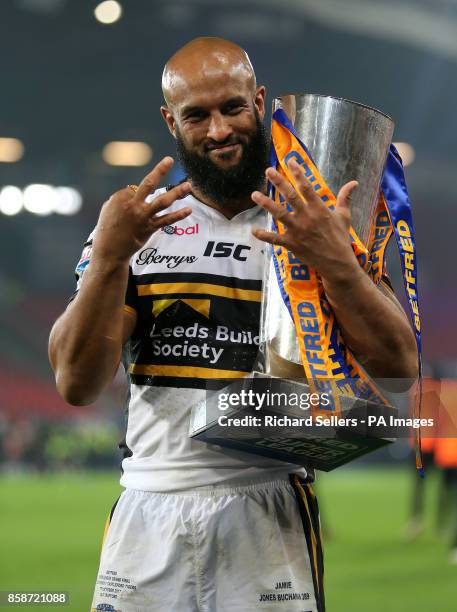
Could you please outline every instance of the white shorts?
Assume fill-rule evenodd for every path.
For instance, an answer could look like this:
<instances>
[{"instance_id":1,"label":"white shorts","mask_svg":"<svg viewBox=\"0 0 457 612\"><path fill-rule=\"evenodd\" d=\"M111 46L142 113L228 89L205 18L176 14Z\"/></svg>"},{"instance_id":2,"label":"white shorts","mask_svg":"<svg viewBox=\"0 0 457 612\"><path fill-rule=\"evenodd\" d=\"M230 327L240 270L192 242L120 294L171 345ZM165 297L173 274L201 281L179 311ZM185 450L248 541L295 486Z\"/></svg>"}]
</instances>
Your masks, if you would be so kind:
<instances>
[{"instance_id":1,"label":"white shorts","mask_svg":"<svg viewBox=\"0 0 457 612\"><path fill-rule=\"evenodd\" d=\"M310 485L294 474L290 479L230 486L217 485L176 493L154 493L128 489L122 493L108 520L91 611L142 612L249 612L253 611L298 612L324 612L323 581L323 563L317 503Z\"/></svg>"}]
</instances>

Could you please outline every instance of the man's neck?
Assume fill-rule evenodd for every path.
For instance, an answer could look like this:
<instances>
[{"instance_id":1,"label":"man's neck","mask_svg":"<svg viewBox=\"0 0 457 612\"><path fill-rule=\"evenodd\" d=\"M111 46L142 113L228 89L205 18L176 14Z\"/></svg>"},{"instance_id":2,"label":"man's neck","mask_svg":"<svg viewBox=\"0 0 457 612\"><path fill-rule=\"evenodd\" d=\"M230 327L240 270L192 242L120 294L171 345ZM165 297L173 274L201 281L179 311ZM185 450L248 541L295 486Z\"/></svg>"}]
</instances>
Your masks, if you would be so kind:
<instances>
[{"instance_id":1,"label":"man's neck","mask_svg":"<svg viewBox=\"0 0 457 612\"><path fill-rule=\"evenodd\" d=\"M209 207L215 209L223 215L229 220L241 212L253 207L256 205L249 195L249 197L233 200L226 201L222 204L218 201L209 198L205 195L196 187L192 186L192 193L197 199Z\"/></svg>"}]
</instances>

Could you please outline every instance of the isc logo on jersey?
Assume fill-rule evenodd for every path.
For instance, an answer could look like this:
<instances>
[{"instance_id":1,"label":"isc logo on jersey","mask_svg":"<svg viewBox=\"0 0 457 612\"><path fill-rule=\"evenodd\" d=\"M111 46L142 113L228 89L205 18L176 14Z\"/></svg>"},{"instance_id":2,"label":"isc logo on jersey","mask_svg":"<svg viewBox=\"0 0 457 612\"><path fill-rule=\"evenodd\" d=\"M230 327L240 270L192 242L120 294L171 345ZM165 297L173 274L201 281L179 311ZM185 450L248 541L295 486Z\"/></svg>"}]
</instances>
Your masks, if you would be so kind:
<instances>
[{"instance_id":1,"label":"isc logo on jersey","mask_svg":"<svg viewBox=\"0 0 457 612\"><path fill-rule=\"evenodd\" d=\"M251 250L251 245L236 244L232 242L221 242L209 241L202 256L207 257L223 258L232 257L239 261L247 261L247 253L244 253Z\"/></svg>"},{"instance_id":2,"label":"isc logo on jersey","mask_svg":"<svg viewBox=\"0 0 457 612\"><path fill-rule=\"evenodd\" d=\"M165 234L181 236L184 235L193 235L199 233L199 227L197 222L197 224L184 228L177 226L166 226L161 228L161 231L165 233Z\"/></svg>"}]
</instances>

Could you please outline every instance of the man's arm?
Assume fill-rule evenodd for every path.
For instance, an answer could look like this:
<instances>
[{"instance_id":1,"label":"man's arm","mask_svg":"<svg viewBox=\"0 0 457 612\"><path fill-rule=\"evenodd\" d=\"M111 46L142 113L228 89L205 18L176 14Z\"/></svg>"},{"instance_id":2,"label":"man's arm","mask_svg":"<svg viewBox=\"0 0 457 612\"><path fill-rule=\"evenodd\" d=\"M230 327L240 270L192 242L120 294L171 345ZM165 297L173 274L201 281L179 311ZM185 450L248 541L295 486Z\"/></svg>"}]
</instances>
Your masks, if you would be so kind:
<instances>
[{"instance_id":1,"label":"man's arm","mask_svg":"<svg viewBox=\"0 0 457 612\"><path fill-rule=\"evenodd\" d=\"M84 275L84 280L76 297L56 322L51 331L49 342L49 359L55 374L57 389L64 399L72 405L86 405L93 402L104 388L112 379L118 367L121 358L122 348L131 335L136 323L136 314L124 311L124 301L128 278L129 262L118 263L107 261L101 262L93 257Z\"/></svg>"},{"instance_id":2,"label":"man's arm","mask_svg":"<svg viewBox=\"0 0 457 612\"><path fill-rule=\"evenodd\" d=\"M354 180L346 184L339 192L335 209L331 211L324 204L304 175L299 165L293 160L288 164L300 191L301 197L290 183L273 168L267 169L267 177L281 193L293 209L293 213L277 206L269 197L254 191L253 200L271 213L285 228L285 234L253 230L256 237L269 243L285 247L305 263L316 269L322 280L325 292L337 319L346 342L370 375L379 378L393 378L414 379L418 372L417 350L413 331L400 305L373 283L359 265L348 239L350 223L350 194L357 184Z\"/></svg>"},{"instance_id":3,"label":"man's arm","mask_svg":"<svg viewBox=\"0 0 457 612\"><path fill-rule=\"evenodd\" d=\"M326 296L334 312L348 346L361 364L372 377L384 379L394 378L415 379L417 375L418 359L414 334L405 314L399 303L390 298L387 293L390 289L376 286L358 264L349 278L327 281L323 279Z\"/></svg>"},{"instance_id":4,"label":"man's arm","mask_svg":"<svg viewBox=\"0 0 457 612\"><path fill-rule=\"evenodd\" d=\"M86 405L93 402L112 379L119 364L123 345L131 335L136 323L136 315L123 309L128 280L130 257L145 244L153 232L164 226L173 224L189 215L192 210L188 207L175 212L156 216L158 212L166 210L174 201L187 195L191 186L186 182L160 195L151 203L146 203L145 198L156 189L173 164L173 160L167 156L143 180L135 193L130 187L117 192L103 205L97 225L90 262L85 272L78 295L52 327L49 343L49 359L55 374L58 391L67 402L77 405Z\"/></svg>"}]
</instances>

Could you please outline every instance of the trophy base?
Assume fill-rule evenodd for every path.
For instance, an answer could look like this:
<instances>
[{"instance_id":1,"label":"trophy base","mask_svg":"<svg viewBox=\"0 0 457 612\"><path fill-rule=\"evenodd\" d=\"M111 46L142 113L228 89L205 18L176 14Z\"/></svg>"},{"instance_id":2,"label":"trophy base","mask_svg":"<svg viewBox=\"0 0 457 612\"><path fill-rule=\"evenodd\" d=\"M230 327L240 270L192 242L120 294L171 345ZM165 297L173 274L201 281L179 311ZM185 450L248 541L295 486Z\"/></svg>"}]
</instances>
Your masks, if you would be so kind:
<instances>
[{"instance_id":1,"label":"trophy base","mask_svg":"<svg viewBox=\"0 0 457 612\"><path fill-rule=\"evenodd\" d=\"M388 424L398 411L392 407L345 395L338 395L340 407L338 416L334 411L319 408L318 415L325 421L326 425L317 425L311 410L295 405L261 407L254 401L247 405L226 407L221 409L220 398L233 394L239 397L241 393L275 393L302 396L313 393L308 384L271 377L254 371L249 377L237 380L220 390L213 392L208 391L206 400L197 403L192 409L189 436L200 441L259 455L285 462L325 471L330 471L394 441L392 430ZM382 423L374 427L372 423Z\"/></svg>"}]
</instances>

